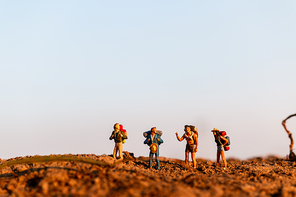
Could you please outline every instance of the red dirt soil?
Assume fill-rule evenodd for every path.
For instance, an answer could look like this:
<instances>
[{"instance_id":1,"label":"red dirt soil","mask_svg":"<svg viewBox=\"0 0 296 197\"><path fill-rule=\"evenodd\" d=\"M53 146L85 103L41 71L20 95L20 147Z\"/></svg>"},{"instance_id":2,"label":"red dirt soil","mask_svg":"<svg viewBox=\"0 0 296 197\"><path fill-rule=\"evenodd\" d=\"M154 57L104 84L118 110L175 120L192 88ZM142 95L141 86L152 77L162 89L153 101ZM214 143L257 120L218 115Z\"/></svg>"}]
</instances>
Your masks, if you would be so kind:
<instances>
[{"instance_id":1,"label":"red dirt soil","mask_svg":"<svg viewBox=\"0 0 296 197\"><path fill-rule=\"evenodd\" d=\"M93 154L77 155L65 155L67 156L90 159L107 162L111 166L102 166L73 161L65 161L42 163L37 163L19 164L2 168L0 175L0 196L113 196L177 196L187 196L185 197L201 196L296 196L296 181L295 177L296 173L295 167L296 163L283 158L274 157L260 158L255 158L247 160L228 159L228 168L224 170L223 167L215 167L215 162L201 159L197 159L197 168L193 168L191 164L186 166L183 161L175 159L161 158L161 170L148 169L148 162L146 157L133 158L126 152L125 159L130 159L114 165L114 160L111 156L105 155L98 156ZM2 160L0 164L4 164L11 161L31 158L28 156L23 158L20 157L7 160Z\"/></svg>"}]
</instances>

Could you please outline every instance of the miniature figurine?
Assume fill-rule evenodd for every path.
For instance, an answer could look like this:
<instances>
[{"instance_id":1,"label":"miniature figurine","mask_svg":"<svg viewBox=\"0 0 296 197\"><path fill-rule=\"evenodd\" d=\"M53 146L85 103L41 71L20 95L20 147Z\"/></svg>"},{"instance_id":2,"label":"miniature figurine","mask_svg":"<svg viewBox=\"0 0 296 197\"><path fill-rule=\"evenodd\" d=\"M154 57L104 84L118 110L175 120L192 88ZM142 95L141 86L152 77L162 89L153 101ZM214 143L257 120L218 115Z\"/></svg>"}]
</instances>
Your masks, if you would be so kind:
<instances>
[{"instance_id":1,"label":"miniature figurine","mask_svg":"<svg viewBox=\"0 0 296 197\"><path fill-rule=\"evenodd\" d=\"M155 154L156 164L157 162L157 168L155 169L159 170L160 169L159 152L159 146L162 142L163 144L163 140L162 140L160 135L156 133L157 131L156 127L152 127L151 129L151 133L149 134L144 142L144 144L148 144L146 145L150 146L149 161L149 166L150 170L152 168L152 164L153 154Z\"/></svg>"},{"instance_id":2,"label":"miniature figurine","mask_svg":"<svg viewBox=\"0 0 296 197\"><path fill-rule=\"evenodd\" d=\"M196 129L192 130L191 127L193 126L185 125L185 129L184 130L185 132L181 138L179 137L178 132L176 132L176 136L178 140L179 141L183 141L185 138L187 141L185 152L185 163L188 164L189 162L189 152L191 152L191 156L193 164L193 167L196 167L195 153L197 152L198 144L198 140L197 131Z\"/></svg>"},{"instance_id":3,"label":"miniature figurine","mask_svg":"<svg viewBox=\"0 0 296 197\"><path fill-rule=\"evenodd\" d=\"M217 161L216 166L219 166L220 155L221 156L224 164L224 168L227 168L227 163L225 157L224 150L224 146L228 144L228 139L222 136L221 131L216 128L215 128L210 132L214 132L213 133L215 140L216 144L217 142Z\"/></svg>"},{"instance_id":4,"label":"miniature figurine","mask_svg":"<svg viewBox=\"0 0 296 197\"><path fill-rule=\"evenodd\" d=\"M122 143L124 139L127 139L127 136L125 132L121 131L120 132L120 128L119 123L115 123L117 124L114 124L114 132L113 130L112 134L109 139L111 140L114 139L115 145L113 153L113 158L116 159L117 152L119 152L119 155L120 159L123 159L122 152Z\"/></svg>"}]
</instances>

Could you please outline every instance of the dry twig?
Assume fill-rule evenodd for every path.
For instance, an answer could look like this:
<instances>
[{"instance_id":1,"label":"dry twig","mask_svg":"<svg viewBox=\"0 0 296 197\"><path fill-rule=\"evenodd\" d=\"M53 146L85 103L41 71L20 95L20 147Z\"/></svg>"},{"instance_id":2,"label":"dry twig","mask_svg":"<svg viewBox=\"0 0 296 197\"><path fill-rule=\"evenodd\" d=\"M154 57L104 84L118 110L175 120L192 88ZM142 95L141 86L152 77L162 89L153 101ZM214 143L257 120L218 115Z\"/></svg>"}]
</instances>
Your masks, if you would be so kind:
<instances>
[{"instance_id":1,"label":"dry twig","mask_svg":"<svg viewBox=\"0 0 296 197\"><path fill-rule=\"evenodd\" d=\"M296 160L296 156L294 152L293 151L294 139L293 141L292 133L287 129L286 125L286 121L290 118L294 116L296 116L296 114L293 114L287 117L287 118L282 121L282 124L287 133L289 137L291 142L290 146L290 150L289 159L294 160Z\"/></svg>"}]
</instances>

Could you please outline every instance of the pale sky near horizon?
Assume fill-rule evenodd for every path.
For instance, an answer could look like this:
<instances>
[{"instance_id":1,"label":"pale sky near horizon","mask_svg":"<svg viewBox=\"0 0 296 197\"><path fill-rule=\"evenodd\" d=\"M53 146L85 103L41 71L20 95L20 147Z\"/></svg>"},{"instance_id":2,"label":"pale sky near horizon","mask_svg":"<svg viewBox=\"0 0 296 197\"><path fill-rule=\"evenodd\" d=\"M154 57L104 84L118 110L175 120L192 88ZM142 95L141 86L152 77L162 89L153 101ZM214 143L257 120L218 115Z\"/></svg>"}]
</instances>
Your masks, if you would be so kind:
<instances>
[{"instance_id":1,"label":"pale sky near horizon","mask_svg":"<svg viewBox=\"0 0 296 197\"><path fill-rule=\"evenodd\" d=\"M142 133L154 126L163 131L164 144L160 145L160 156L174 158L184 159L185 142L178 142L175 136L175 131L182 135L185 124L194 124L199 130L199 149L195 157L215 160L216 156L216 146L211 131L214 127L227 131L231 139L231 150L226 153L227 158L233 157L243 159L252 157L274 155L285 157L289 152L289 139L280 122L290 115L296 113L296 24L296 1L158 1L71 1L1 1L0 6L0 144L0 158L5 159L18 156L60 154L112 154L114 143L108 139L116 122L121 123L127 131L129 138L124 145L123 150L132 152L137 156L149 156L149 147L143 144L144 138ZM287 120L287 128L296 136L296 117Z\"/></svg>"}]
</instances>

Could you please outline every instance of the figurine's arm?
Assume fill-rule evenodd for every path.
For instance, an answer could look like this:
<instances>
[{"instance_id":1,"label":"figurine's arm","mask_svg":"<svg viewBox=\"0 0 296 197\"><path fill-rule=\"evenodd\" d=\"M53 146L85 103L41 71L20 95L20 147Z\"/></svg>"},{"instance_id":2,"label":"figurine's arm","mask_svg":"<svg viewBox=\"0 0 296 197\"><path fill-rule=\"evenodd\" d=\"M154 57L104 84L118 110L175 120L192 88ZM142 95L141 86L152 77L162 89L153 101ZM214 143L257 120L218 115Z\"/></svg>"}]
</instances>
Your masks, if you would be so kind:
<instances>
[{"instance_id":1,"label":"figurine's arm","mask_svg":"<svg viewBox=\"0 0 296 197\"><path fill-rule=\"evenodd\" d=\"M115 139L114 138L114 130L109 138L109 140Z\"/></svg>"},{"instance_id":2,"label":"figurine's arm","mask_svg":"<svg viewBox=\"0 0 296 197\"><path fill-rule=\"evenodd\" d=\"M144 142L144 144L148 144L150 140L150 136L148 136Z\"/></svg>"},{"instance_id":3,"label":"figurine's arm","mask_svg":"<svg viewBox=\"0 0 296 197\"><path fill-rule=\"evenodd\" d=\"M198 146L198 139L197 135L194 135L194 142L196 146L195 147L195 152L197 152Z\"/></svg>"},{"instance_id":4,"label":"figurine's arm","mask_svg":"<svg viewBox=\"0 0 296 197\"><path fill-rule=\"evenodd\" d=\"M184 137L184 135L180 138L178 134L178 132L176 132L176 136L178 140L179 141L183 141Z\"/></svg>"},{"instance_id":5,"label":"figurine's arm","mask_svg":"<svg viewBox=\"0 0 296 197\"><path fill-rule=\"evenodd\" d=\"M221 145L225 146L228 142L228 141L225 137L221 136L220 135L220 139L222 139L224 143L224 144Z\"/></svg>"},{"instance_id":6,"label":"figurine's arm","mask_svg":"<svg viewBox=\"0 0 296 197\"><path fill-rule=\"evenodd\" d=\"M160 136L159 134L157 138L158 144L164 143L163 142L163 141Z\"/></svg>"},{"instance_id":7,"label":"figurine's arm","mask_svg":"<svg viewBox=\"0 0 296 197\"><path fill-rule=\"evenodd\" d=\"M196 147L197 149L198 145L198 138L196 134L194 138L194 139Z\"/></svg>"}]
</instances>

